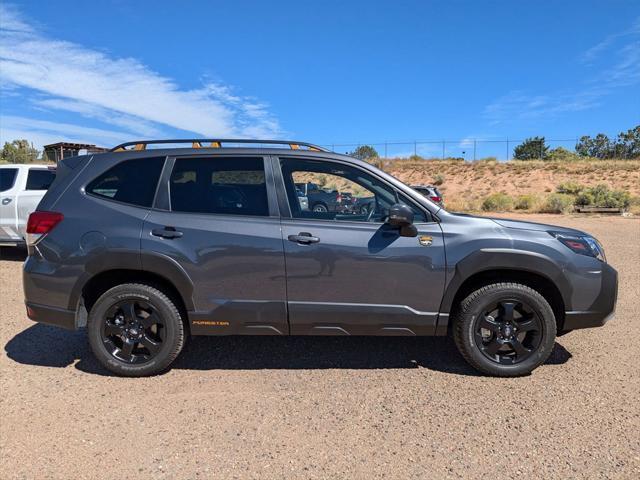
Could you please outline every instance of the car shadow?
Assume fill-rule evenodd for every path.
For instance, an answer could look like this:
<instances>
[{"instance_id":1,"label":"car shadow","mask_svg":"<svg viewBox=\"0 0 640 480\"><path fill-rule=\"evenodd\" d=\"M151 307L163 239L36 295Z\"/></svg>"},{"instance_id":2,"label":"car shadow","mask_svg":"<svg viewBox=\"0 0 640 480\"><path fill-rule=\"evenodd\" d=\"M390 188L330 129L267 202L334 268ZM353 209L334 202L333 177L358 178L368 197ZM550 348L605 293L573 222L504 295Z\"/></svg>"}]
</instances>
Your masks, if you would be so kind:
<instances>
[{"instance_id":1,"label":"car shadow","mask_svg":"<svg viewBox=\"0 0 640 480\"><path fill-rule=\"evenodd\" d=\"M0 260L23 262L27 259L27 251L26 247L0 247Z\"/></svg>"},{"instance_id":2,"label":"car shadow","mask_svg":"<svg viewBox=\"0 0 640 480\"><path fill-rule=\"evenodd\" d=\"M454 374L476 376L481 375L461 358L452 340L447 337L325 337L232 336L228 337L195 337L189 341L185 349L172 368L194 370L325 369L385 369L422 368ZM75 332L40 324L35 324L13 337L5 346L7 356L18 363L38 366L63 368L73 364L84 372L101 375L112 375L97 362L90 350L84 329ZM546 364L564 364L573 356L557 341Z\"/></svg>"}]
</instances>

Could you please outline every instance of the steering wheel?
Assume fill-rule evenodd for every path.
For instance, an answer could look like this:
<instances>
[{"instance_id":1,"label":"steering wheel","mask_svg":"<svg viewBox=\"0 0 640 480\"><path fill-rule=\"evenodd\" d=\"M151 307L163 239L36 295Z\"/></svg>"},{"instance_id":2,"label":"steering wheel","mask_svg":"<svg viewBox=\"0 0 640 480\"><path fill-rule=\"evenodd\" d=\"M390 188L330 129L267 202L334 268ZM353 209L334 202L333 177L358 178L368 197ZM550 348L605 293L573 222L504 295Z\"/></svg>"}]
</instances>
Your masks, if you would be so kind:
<instances>
[{"instance_id":1,"label":"steering wheel","mask_svg":"<svg viewBox=\"0 0 640 480\"><path fill-rule=\"evenodd\" d=\"M368 213L366 218L366 222L370 222L372 218L374 213L377 209L377 200L375 199L368 205L371 205L371 207Z\"/></svg>"}]
</instances>

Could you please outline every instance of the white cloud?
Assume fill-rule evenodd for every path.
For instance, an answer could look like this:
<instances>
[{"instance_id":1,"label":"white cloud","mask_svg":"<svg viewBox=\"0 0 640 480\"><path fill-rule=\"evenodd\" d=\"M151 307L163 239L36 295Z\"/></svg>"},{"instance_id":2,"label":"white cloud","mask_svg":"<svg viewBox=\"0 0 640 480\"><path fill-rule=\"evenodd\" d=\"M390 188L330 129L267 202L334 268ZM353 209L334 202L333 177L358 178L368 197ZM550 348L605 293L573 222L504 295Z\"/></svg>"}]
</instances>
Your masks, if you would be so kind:
<instances>
[{"instance_id":1,"label":"white cloud","mask_svg":"<svg viewBox=\"0 0 640 480\"><path fill-rule=\"evenodd\" d=\"M585 51L578 60L594 69L593 62L599 58L601 64L597 66L597 71L581 85L570 91L559 91L542 94L536 94L515 90L509 92L487 105L484 110L484 116L492 125L517 120L536 119L544 116L553 117L569 112L577 112L593 108L601 104L604 97L610 94L615 89L634 85L640 82L640 16L630 28L622 32L608 36L599 43Z\"/></svg>"},{"instance_id":2,"label":"white cloud","mask_svg":"<svg viewBox=\"0 0 640 480\"><path fill-rule=\"evenodd\" d=\"M34 102L41 107L69 111L88 118L94 118L132 134L145 136L158 133L163 128L170 127L203 136L228 137L277 136L280 131L279 123L268 110L266 105L251 98L234 94L231 87L211 82L204 83L200 89L184 90L172 79L155 72L134 58L120 58L70 42L57 40L41 34L11 8L0 5L0 80L5 89L17 86L38 92L39 98Z\"/></svg>"}]
</instances>

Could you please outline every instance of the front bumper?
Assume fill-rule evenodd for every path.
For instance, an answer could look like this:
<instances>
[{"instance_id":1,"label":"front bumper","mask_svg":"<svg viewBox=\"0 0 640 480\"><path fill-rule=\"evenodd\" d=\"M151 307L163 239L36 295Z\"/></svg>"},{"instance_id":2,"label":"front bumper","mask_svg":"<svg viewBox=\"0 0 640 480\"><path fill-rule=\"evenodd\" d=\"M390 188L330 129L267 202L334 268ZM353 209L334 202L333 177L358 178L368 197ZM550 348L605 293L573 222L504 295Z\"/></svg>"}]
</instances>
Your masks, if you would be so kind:
<instances>
[{"instance_id":1,"label":"front bumper","mask_svg":"<svg viewBox=\"0 0 640 480\"><path fill-rule=\"evenodd\" d=\"M614 317L618 292L618 276L617 271L607 264L603 264L601 286L600 291L590 308L583 311L566 311L562 331L566 332L577 329L598 327L603 325L608 321Z\"/></svg>"}]
</instances>

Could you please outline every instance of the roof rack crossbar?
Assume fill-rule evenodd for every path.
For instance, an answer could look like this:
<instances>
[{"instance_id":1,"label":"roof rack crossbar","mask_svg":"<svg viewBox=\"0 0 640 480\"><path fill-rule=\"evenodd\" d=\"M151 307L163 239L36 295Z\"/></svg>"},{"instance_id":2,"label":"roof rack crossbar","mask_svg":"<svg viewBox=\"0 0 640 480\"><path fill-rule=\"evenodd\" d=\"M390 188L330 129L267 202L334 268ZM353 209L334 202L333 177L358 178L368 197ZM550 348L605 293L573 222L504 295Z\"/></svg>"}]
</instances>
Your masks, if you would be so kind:
<instances>
[{"instance_id":1,"label":"roof rack crossbar","mask_svg":"<svg viewBox=\"0 0 640 480\"><path fill-rule=\"evenodd\" d=\"M281 140L264 140L242 139L208 139L177 139L155 140L142 140L122 143L112 148L110 152L118 152L130 150L146 150L148 145L175 144L190 143L192 148L222 148L223 143L240 144L286 145L293 150L297 150L305 146L308 150L315 151L329 152L329 150L319 146L304 142ZM204 146L203 143L210 143L208 147Z\"/></svg>"}]
</instances>

